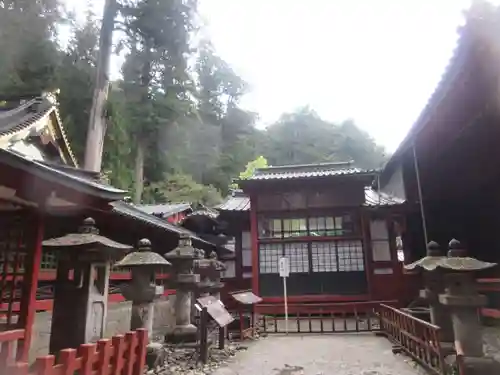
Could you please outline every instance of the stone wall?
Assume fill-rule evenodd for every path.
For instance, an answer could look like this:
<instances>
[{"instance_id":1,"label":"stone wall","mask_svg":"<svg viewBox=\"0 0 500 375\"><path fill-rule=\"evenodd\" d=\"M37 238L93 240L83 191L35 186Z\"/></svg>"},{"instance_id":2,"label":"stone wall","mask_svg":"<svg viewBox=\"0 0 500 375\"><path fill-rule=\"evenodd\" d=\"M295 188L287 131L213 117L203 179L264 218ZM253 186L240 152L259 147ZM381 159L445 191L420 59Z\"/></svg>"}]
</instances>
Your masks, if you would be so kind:
<instances>
[{"instance_id":1,"label":"stone wall","mask_svg":"<svg viewBox=\"0 0 500 375\"><path fill-rule=\"evenodd\" d=\"M51 325L51 312L42 312L36 314L33 335L33 340L30 351L30 360L34 360L36 357L48 354ZM107 324L104 336L108 338L114 335L126 333L129 329L130 324L131 302L123 302L121 303L113 303L108 306ZM175 295L164 297L155 303L155 309L153 327L156 334L163 334L169 327L173 327L175 322L174 305Z\"/></svg>"}]
</instances>

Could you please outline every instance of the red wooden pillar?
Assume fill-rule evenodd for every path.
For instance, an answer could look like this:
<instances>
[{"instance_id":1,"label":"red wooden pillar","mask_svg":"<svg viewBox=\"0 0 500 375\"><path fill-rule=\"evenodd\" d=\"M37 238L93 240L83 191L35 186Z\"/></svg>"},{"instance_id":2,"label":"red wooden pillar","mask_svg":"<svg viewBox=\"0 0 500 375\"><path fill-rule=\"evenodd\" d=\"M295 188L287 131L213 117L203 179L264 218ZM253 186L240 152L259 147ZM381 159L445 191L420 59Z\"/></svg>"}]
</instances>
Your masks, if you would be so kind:
<instances>
[{"instance_id":1,"label":"red wooden pillar","mask_svg":"<svg viewBox=\"0 0 500 375\"><path fill-rule=\"evenodd\" d=\"M44 230L44 226L43 217L38 213L34 212L30 218L25 224L28 235L27 242L27 251L25 261L25 272L23 280L22 293L20 306L19 325L25 332L24 340L21 341L17 353L17 361L27 361L30 347L35 315L36 295L38 284L39 272L42 254L42 245Z\"/></svg>"},{"instance_id":2,"label":"red wooden pillar","mask_svg":"<svg viewBox=\"0 0 500 375\"><path fill-rule=\"evenodd\" d=\"M251 236L252 256L252 290L254 294L259 295L259 260L258 237L258 231L257 208L257 197L254 195L250 195L250 232Z\"/></svg>"},{"instance_id":3,"label":"red wooden pillar","mask_svg":"<svg viewBox=\"0 0 500 375\"><path fill-rule=\"evenodd\" d=\"M374 299L372 276L373 274L373 265L372 248L370 232L370 228L369 215L367 211L363 208L360 210L361 214L361 225L363 241L363 247L365 263L365 269L367 280L368 288L368 292L370 300Z\"/></svg>"}]
</instances>

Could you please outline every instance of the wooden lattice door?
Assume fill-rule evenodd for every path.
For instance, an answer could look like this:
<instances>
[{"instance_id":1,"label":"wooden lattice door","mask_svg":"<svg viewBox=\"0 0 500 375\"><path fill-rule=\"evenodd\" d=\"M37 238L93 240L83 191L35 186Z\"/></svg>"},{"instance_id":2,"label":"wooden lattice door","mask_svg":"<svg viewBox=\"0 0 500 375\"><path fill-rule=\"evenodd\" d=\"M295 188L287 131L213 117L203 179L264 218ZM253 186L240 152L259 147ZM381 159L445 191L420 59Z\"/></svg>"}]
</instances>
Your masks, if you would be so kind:
<instances>
[{"instance_id":1,"label":"wooden lattice door","mask_svg":"<svg viewBox=\"0 0 500 375\"><path fill-rule=\"evenodd\" d=\"M38 279L37 275L41 252L41 237L40 226L36 215L29 211L19 211L0 214L0 362L9 360L7 352L12 352L12 346L16 347L17 359L25 359L29 348L34 315L36 292Z\"/></svg>"}]
</instances>

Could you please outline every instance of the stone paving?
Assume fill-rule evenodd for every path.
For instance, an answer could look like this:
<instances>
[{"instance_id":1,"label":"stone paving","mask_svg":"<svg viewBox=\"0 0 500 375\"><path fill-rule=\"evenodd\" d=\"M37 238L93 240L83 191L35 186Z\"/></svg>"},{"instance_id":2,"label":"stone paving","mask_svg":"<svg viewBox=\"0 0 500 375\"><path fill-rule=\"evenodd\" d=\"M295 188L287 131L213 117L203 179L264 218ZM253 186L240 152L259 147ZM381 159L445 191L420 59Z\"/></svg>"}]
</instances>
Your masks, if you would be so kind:
<instances>
[{"instance_id":1,"label":"stone paving","mask_svg":"<svg viewBox=\"0 0 500 375\"><path fill-rule=\"evenodd\" d=\"M353 375L421 375L425 374L424 370L418 367L407 357L400 355L394 355L391 350L391 345L387 339L376 337L372 334L336 334L319 336L305 335L291 335L287 336L271 335L248 345L248 350L239 352L227 365L216 370L212 375Z\"/></svg>"}]
</instances>

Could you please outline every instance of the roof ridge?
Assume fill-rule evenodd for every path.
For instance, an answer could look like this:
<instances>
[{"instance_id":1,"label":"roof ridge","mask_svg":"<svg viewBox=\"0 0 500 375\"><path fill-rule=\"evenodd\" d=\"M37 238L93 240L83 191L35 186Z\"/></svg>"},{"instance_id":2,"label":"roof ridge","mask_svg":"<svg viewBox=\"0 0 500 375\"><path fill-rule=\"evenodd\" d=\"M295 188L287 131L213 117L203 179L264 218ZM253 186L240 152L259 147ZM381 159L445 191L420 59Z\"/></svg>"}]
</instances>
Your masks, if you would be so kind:
<instances>
[{"instance_id":1,"label":"roof ridge","mask_svg":"<svg viewBox=\"0 0 500 375\"><path fill-rule=\"evenodd\" d=\"M41 98L37 97L23 103L16 107L9 110L4 111L0 111L0 119L2 118L6 118L17 114L29 108L35 104L39 103Z\"/></svg>"},{"instance_id":2,"label":"roof ridge","mask_svg":"<svg viewBox=\"0 0 500 375\"><path fill-rule=\"evenodd\" d=\"M295 164L276 166L270 166L256 169L256 172L263 171L263 172L267 171L286 170L290 170L302 168L317 168L340 167L353 167L354 160L349 160L351 161L333 162L310 163L308 164Z\"/></svg>"}]
</instances>

